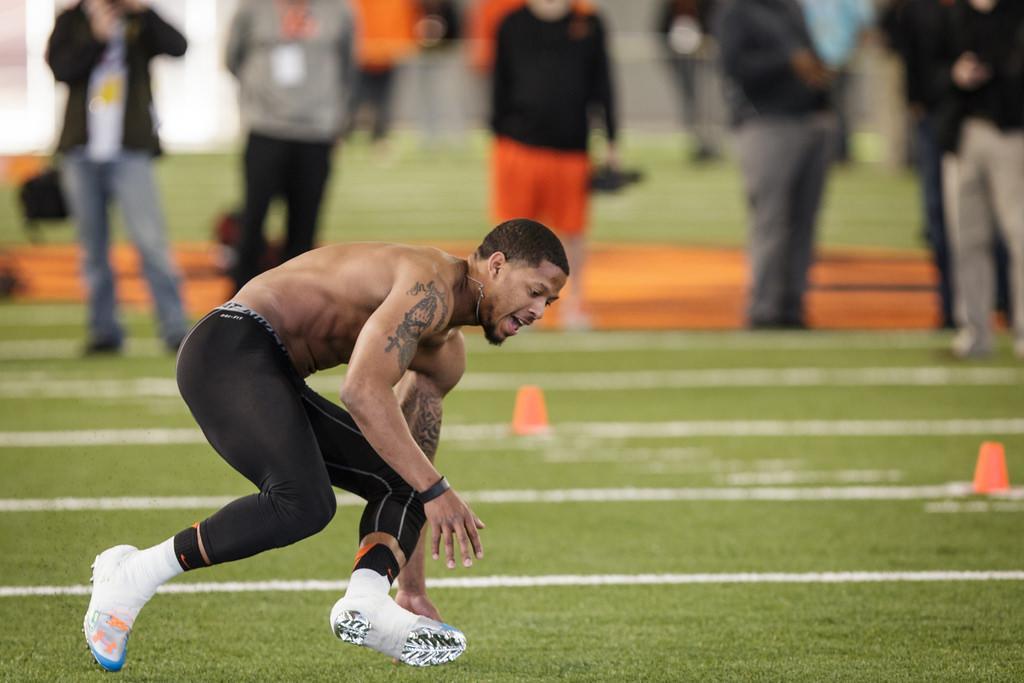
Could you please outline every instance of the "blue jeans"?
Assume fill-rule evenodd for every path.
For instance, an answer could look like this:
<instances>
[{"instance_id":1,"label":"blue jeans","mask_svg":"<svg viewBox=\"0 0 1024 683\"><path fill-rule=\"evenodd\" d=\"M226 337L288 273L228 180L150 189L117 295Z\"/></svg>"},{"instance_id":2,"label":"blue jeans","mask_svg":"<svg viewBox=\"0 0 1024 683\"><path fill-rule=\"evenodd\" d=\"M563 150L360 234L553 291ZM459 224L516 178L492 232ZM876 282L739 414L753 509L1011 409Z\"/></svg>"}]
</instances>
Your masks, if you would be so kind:
<instances>
[{"instance_id":1,"label":"blue jeans","mask_svg":"<svg viewBox=\"0 0 1024 683\"><path fill-rule=\"evenodd\" d=\"M176 347L188 329L180 293L180 276L170 257L165 226L152 170L152 156L147 152L123 150L112 162L96 162L87 158L84 149L78 148L64 153L62 168L63 188L76 223L79 243L82 249L82 269L88 292L89 319L88 324L90 341L121 345L125 334L117 313L115 280L108 253L111 241L108 208L110 201L114 199L120 208L128 234L139 254L144 275L156 308L161 337L169 347Z\"/></svg>"}]
</instances>

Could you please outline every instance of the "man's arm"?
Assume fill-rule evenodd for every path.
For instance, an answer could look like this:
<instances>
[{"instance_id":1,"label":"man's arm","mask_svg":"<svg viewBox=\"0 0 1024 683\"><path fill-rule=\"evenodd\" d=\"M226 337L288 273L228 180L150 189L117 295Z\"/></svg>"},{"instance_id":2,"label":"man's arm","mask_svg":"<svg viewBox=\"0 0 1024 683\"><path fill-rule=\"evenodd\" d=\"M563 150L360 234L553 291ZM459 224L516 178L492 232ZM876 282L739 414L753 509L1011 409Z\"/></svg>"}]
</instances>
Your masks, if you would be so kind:
<instances>
[{"instance_id":1,"label":"man's arm","mask_svg":"<svg viewBox=\"0 0 1024 683\"><path fill-rule=\"evenodd\" d=\"M413 436L393 389L417 355L429 353L430 349L420 349L420 341L426 336L440 332L450 320L451 295L438 280L429 279L430 270L422 269L429 276L400 278L394 285L390 294L365 324L354 346L341 398L372 447L397 473L417 491L425 491L442 478ZM443 539L447 566L454 569L456 539L460 547L464 566L471 566L474 553L479 559L483 553L477 529L484 526L452 488L425 504L425 513L433 528L432 555L437 559Z\"/></svg>"},{"instance_id":2,"label":"man's arm","mask_svg":"<svg viewBox=\"0 0 1024 683\"><path fill-rule=\"evenodd\" d=\"M441 352L430 352L430 360L440 361L443 374L439 377L421 372L408 371L395 389L412 435L430 461L434 463L440 434L443 398L461 377L464 367L464 345L461 333L457 333ZM415 550L398 576L398 592L395 599L399 605L415 613L440 621L441 616L427 595L425 581L424 548L428 531L424 526Z\"/></svg>"},{"instance_id":3,"label":"man's arm","mask_svg":"<svg viewBox=\"0 0 1024 683\"><path fill-rule=\"evenodd\" d=\"M88 79L92 69L101 57L106 47L106 42L95 35L95 27L100 21L98 13L90 24L91 32L77 31L75 25L78 21L77 10L67 10L57 17L54 28L49 40L46 55L46 60L52 71L56 80L68 84Z\"/></svg>"},{"instance_id":4,"label":"man's arm","mask_svg":"<svg viewBox=\"0 0 1024 683\"><path fill-rule=\"evenodd\" d=\"M250 39L251 9L250 5L243 1L239 6L230 24L225 52L225 66L232 75L239 79L247 53Z\"/></svg>"},{"instance_id":5,"label":"man's arm","mask_svg":"<svg viewBox=\"0 0 1024 683\"><path fill-rule=\"evenodd\" d=\"M140 35L140 41L151 56L167 55L173 57L180 57L184 55L187 49L187 41L183 34L165 20L155 11L139 0L126 0L126 7L129 12L139 15L142 27Z\"/></svg>"}]
</instances>

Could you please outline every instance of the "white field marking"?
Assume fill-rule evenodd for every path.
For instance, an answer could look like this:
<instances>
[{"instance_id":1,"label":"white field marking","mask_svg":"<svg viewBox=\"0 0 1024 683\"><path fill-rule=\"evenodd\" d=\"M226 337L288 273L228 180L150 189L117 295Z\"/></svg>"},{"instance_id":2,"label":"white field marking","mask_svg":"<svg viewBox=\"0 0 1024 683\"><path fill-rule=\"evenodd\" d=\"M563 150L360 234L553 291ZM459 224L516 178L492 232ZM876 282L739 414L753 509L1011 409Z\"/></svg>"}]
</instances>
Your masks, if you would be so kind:
<instances>
[{"instance_id":1,"label":"white field marking","mask_svg":"<svg viewBox=\"0 0 1024 683\"><path fill-rule=\"evenodd\" d=\"M1000 512L1024 512L1024 502L1008 501L1003 500L989 501L979 500L975 501L945 501L925 503L925 513L977 513Z\"/></svg>"},{"instance_id":2,"label":"white field marking","mask_svg":"<svg viewBox=\"0 0 1024 683\"><path fill-rule=\"evenodd\" d=\"M804 501L892 501L964 498L974 494L970 482L951 482L943 485L908 486L792 487L674 488L633 488L486 490L459 492L469 502L483 504L532 504L748 501L777 502ZM0 512L39 512L194 509L220 508L237 496L127 497L103 498L0 499ZM365 501L351 494L341 493L336 495L339 507L365 506ZM1024 500L1024 486L997 495L999 500Z\"/></svg>"},{"instance_id":3,"label":"white field marking","mask_svg":"<svg viewBox=\"0 0 1024 683\"><path fill-rule=\"evenodd\" d=\"M636 449L603 447L595 444L588 447L559 447L545 448L541 453L542 460L548 463L606 463L610 462L625 463L675 462L709 458L711 454L710 449L699 447L637 448Z\"/></svg>"},{"instance_id":4,"label":"white field marking","mask_svg":"<svg viewBox=\"0 0 1024 683\"><path fill-rule=\"evenodd\" d=\"M511 391L525 384L539 385L547 391L605 391L740 387L903 386L992 386L1024 384L1024 369L1011 367L962 368L924 367L829 368L807 367L777 369L759 368L528 373L472 373L465 376L458 385L459 391ZM178 397L177 383L173 378L150 377L127 379L60 379L41 373L30 373L23 376L10 376L0 380L0 398L101 398ZM337 394L342 382L342 374L310 377L308 385L327 396Z\"/></svg>"},{"instance_id":5,"label":"white field marking","mask_svg":"<svg viewBox=\"0 0 1024 683\"><path fill-rule=\"evenodd\" d=\"M558 423L554 428L559 436L610 439L646 439L708 437L826 436L830 437L983 435L988 434L1008 435L1024 433L1024 418L996 419L904 420L778 420L728 421L610 422ZM442 426L442 439L456 441L485 441L511 438L508 424L466 424ZM0 447L4 444L0 433Z\"/></svg>"},{"instance_id":6,"label":"white field marking","mask_svg":"<svg viewBox=\"0 0 1024 683\"><path fill-rule=\"evenodd\" d=\"M825 470L817 471L791 470L783 471L734 472L719 477L723 482L732 486L748 486L752 485L767 486L826 483L847 484L862 484L895 483L903 480L903 472L896 470Z\"/></svg>"},{"instance_id":7,"label":"white field marking","mask_svg":"<svg viewBox=\"0 0 1024 683\"><path fill-rule=\"evenodd\" d=\"M615 332L569 333L532 331L499 348L490 345L477 334L467 334L467 345L472 353L488 352L501 353L569 353L626 351L765 350L885 350L945 348L949 343L948 339L929 332L906 332L852 333L836 332L796 333L747 333L740 331L712 332ZM78 357L84 345L82 338L65 339L0 340L0 360L21 360ZM157 356L166 353L160 340L152 337L131 337L126 344L126 353L131 356Z\"/></svg>"},{"instance_id":8,"label":"white field marking","mask_svg":"<svg viewBox=\"0 0 1024 683\"><path fill-rule=\"evenodd\" d=\"M611 439L641 438L648 439L697 437L806 437L817 436L840 437L889 436L1007 435L1024 433L1024 418L1000 419L898 420L804 420L625 422L591 422L558 424L556 428L560 436ZM200 430L191 428L139 428L132 429L70 430L14 432L0 432L0 448L185 444L206 442ZM442 428L442 439L449 441L480 441L512 438L509 425L504 423L447 425Z\"/></svg>"},{"instance_id":9,"label":"white field marking","mask_svg":"<svg viewBox=\"0 0 1024 683\"><path fill-rule=\"evenodd\" d=\"M935 571L872 572L744 573L558 575L520 576L492 576L427 579L427 587L435 589L470 589L540 587L582 587L660 585L767 584L809 584L1004 581L1024 581L1024 570L988 571L966 571L945 570ZM254 592L344 592L349 582L341 580L268 580L270 581L182 583L161 586L157 592L165 594L198 594ZM41 586L0 586L0 597L59 596L82 596L91 594L91 585Z\"/></svg>"},{"instance_id":10,"label":"white field marking","mask_svg":"<svg viewBox=\"0 0 1024 683\"><path fill-rule=\"evenodd\" d=\"M929 332L837 332L827 331L808 333L777 332L755 333L740 331L676 332L546 332L530 330L500 347L493 346L477 335L467 335L467 346L471 352L561 353L625 351L747 350L877 350L945 348L950 344L949 338Z\"/></svg>"}]
</instances>

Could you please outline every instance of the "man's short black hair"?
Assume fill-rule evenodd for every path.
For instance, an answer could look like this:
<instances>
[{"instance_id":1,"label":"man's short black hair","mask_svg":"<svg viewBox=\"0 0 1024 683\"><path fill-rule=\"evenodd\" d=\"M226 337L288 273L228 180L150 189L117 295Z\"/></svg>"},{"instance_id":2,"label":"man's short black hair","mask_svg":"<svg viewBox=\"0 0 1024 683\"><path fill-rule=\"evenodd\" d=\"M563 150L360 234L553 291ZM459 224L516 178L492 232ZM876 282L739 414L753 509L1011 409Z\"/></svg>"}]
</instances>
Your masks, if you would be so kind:
<instances>
[{"instance_id":1,"label":"man's short black hair","mask_svg":"<svg viewBox=\"0 0 1024 683\"><path fill-rule=\"evenodd\" d=\"M476 252L477 257L484 260L496 252L502 252L509 261L524 261L531 267L539 266L545 260L560 268L568 277L570 270L564 247L554 232L541 223L529 219L517 218L502 223L496 227L486 236Z\"/></svg>"}]
</instances>

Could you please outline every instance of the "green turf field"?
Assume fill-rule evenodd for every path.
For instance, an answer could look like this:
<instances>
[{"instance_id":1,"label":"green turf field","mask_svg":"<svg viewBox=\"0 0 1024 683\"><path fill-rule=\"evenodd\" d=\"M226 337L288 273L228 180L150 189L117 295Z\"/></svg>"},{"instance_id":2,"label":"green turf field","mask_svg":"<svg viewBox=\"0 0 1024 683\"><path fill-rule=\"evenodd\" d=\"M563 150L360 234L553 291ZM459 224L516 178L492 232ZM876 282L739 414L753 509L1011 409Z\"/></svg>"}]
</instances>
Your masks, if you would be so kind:
<instances>
[{"instance_id":1,"label":"green turf field","mask_svg":"<svg viewBox=\"0 0 1024 683\"><path fill-rule=\"evenodd\" d=\"M953 364L943 352L949 339L932 334L530 333L495 350L470 337L468 374L448 400L438 464L486 522L486 558L469 570L448 571L429 562L430 579L504 577L497 587L439 587L432 593L445 618L466 631L470 649L453 665L430 671L398 668L381 656L340 643L328 632L327 615L341 588L223 592L224 582L344 580L354 548L359 507L344 503L326 532L288 548L182 577L170 586L212 582L211 592L158 595L139 617L122 680L173 681L650 681L711 680L1014 681L1024 677L1024 565L1022 492L999 498L971 496L950 483L970 481L980 441L994 439L1005 445L1011 478L1024 476L1023 368L1004 347L986 363ZM0 307L0 464L8 474L0 480L0 679L13 681L98 680L104 678L85 649L80 629L92 556L113 543L153 544L212 511L220 500L252 489L203 443L173 385L173 359L159 351L146 316L130 313L133 341L125 358L78 360L81 307L18 305ZM544 386L556 435L545 440L507 436L516 386L527 380ZM508 586L512 580L579 583L616 574L615 585ZM324 395L335 396L339 372L310 380ZM25 588L48 586L79 594L24 595ZM182 496L209 497L194 503L173 501Z\"/></svg>"},{"instance_id":2,"label":"green turf field","mask_svg":"<svg viewBox=\"0 0 1024 683\"><path fill-rule=\"evenodd\" d=\"M491 580L495 587L448 582L431 591L445 618L466 631L470 650L452 666L426 671L395 667L381 656L339 643L328 631L327 615L342 588L301 583L343 581L351 563L359 511L347 498L326 532L291 547L172 581L196 592L159 594L143 613L132 638L125 681L823 681L1024 680L1024 547L1024 492L987 498L966 492L982 440L1003 442L1012 481L1024 477L1024 368L1004 344L989 361L964 365L949 359L947 336L931 334L528 333L494 350L471 335L467 376L446 403L439 466L485 521L486 558L470 570L447 571L429 562L430 580ZM128 311L131 340L124 358L80 360L84 311L80 305L0 304L0 467L0 593L0 681L109 680L90 659L80 633L91 560L113 543L154 544L252 488L204 444L174 386L173 358L162 353L147 315ZM477 239L486 227L485 144L477 138L465 150L429 155L402 136L395 159L382 164L358 144L338 156L324 216L322 239ZM649 177L629 192L596 200L594 237L598 240L741 245L745 230L739 180L731 164L691 167L674 137L629 135L623 157ZM863 164L834 172L821 236L825 245L920 248L916 187L908 175ZM238 199L238 158L230 155L170 155L158 170L173 239L207 240L213 216ZM507 435L516 387L530 381L543 386L555 431L549 439ZM23 244L10 190L0 189L0 245ZM310 379L315 388L334 398L341 375L337 370ZM49 231L51 242L71 239L67 226ZM267 580L296 590L257 590ZM241 592L224 592L227 582L244 582Z\"/></svg>"}]
</instances>

